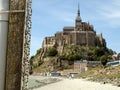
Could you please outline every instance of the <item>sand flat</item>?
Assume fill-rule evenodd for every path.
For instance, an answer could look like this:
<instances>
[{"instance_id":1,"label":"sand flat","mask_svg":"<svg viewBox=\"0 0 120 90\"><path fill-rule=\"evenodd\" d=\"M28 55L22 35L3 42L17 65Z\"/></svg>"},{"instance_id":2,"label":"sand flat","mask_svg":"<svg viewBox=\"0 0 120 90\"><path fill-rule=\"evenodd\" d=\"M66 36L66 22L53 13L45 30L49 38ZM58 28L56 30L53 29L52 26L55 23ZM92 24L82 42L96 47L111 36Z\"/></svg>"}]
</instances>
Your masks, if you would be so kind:
<instances>
[{"instance_id":1,"label":"sand flat","mask_svg":"<svg viewBox=\"0 0 120 90\"><path fill-rule=\"evenodd\" d=\"M47 85L39 88L33 89L34 90L120 90L120 87L114 86L110 84L103 84L95 82L88 81L83 79L63 79L62 81L50 84Z\"/></svg>"}]
</instances>

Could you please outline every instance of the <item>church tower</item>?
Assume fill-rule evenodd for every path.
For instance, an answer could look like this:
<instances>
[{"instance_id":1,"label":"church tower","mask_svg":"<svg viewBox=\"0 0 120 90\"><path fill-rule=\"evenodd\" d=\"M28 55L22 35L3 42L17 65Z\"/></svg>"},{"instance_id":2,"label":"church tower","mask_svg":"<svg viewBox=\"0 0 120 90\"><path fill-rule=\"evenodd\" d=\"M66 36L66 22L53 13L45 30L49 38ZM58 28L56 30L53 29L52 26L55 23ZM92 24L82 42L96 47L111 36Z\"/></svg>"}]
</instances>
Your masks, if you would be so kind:
<instances>
[{"instance_id":1,"label":"church tower","mask_svg":"<svg viewBox=\"0 0 120 90\"><path fill-rule=\"evenodd\" d=\"M75 31L82 31L82 21L80 15L80 9L79 4L78 2L78 7L77 16L75 20Z\"/></svg>"}]
</instances>

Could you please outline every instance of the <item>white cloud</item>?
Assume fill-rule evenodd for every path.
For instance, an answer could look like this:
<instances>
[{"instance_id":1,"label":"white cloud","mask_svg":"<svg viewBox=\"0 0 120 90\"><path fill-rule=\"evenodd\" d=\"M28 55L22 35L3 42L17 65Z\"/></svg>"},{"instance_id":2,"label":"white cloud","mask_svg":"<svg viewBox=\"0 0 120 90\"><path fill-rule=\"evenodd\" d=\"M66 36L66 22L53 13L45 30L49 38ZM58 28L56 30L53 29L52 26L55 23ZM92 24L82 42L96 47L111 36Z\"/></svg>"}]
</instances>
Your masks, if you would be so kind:
<instances>
[{"instance_id":1,"label":"white cloud","mask_svg":"<svg viewBox=\"0 0 120 90\"><path fill-rule=\"evenodd\" d=\"M98 4L98 3L93 7L96 7L95 11L96 9L96 13L94 13L94 17L92 17L93 20L97 22L104 22L100 24L103 25L101 24L105 24L109 27L116 28L116 27L120 27L120 20L119 22L120 18L120 0L111 0L109 1L104 2L106 3L102 3Z\"/></svg>"},{"instance_id":2,"label":"white cloud","mask_svg":"<svg viewBox=\"0 0 120 90\"><path fill-rule=\"evenodd\" d=\"M120 8L118 8L114 6L113 8L112 6L110 7L108 6L108 8L104 8L104 10L101 11L101 15L105 17L102 18L117 19L117 18L120 18ZM110 9L110 8L112 8ZM109 9L108 9L109 8ZM118 10L119 9L119 10Z\"/></svg>"}]
</instances>

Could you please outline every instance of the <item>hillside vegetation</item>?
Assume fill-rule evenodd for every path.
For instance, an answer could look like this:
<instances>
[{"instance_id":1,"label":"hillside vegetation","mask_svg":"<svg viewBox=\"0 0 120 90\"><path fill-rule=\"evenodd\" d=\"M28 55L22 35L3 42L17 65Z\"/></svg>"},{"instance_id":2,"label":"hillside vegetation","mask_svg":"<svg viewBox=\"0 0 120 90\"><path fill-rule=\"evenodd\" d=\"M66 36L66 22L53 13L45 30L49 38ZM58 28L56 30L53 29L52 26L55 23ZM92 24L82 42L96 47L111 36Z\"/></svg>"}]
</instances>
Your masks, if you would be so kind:
<instances>
[{"instance_id":1,"label":"hillside vegetation","mask_svg":"<svg viewBox=\"0 0 120 90\"><path fill-rule=\"evenodd\" d=\"M89 80L100 82L103 82L104 84L107 83L111 83L115 85L120 86L120 66L114 67L110 66L112 67L107 67L105 68L101 67L91 68L87 71L79 74L80 75L76 75L76 78L85 78Z\"/></svg>"},{"instance_id":2,"label":"hillside vegetation","mask_svg":"<svg viewBox=\"0 0 120 90\"><path fill-rule=\"evenodd\" d=\"M42 50L42 48L38 50L37 49L36 55L31 57L30 63L32 67L33 72L37 73L44 72L48 72L67 69L72 69L73 67L74 61L79 60L90 60L95 61L93 60L101 61L101 62L104 66L107 62L107 60L111 60L112 58L113 51L110 49L104 47L98 48L100 47L89 47L89 48L71 45L72 46L64 46L63 51L62 49L62 53L58 53L60 52L59 49L58 49L54 47L48 48L44 54L43 58L41 59L40 60L41 55L40 57Z\"/></svg>"}]
</instances>

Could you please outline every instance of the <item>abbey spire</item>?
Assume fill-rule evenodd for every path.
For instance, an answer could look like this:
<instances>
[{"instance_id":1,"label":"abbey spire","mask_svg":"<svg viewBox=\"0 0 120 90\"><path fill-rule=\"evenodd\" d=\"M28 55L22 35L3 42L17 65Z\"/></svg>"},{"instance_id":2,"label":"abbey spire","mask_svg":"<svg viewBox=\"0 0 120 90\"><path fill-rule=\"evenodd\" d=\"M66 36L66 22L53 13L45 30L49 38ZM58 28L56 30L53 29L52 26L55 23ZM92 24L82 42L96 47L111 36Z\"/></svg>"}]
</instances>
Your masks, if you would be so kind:
<instances>
[{"instance_id":1,"label":"abbey spire","mask_svg":"<svg viewBox=\"0 0 120 90\"><path fill-rule=\"evenodd\" d=\"M78 15L80 18L80 10L79 1L78 4Z\"/></svg>"},{"instance_id":2,"label":"abbey spire","mask_svg":"<svg viewBox=\"0 0 120 90\"><path fill-rule=\"evenodd\" d=\"M79 31L80 30L81 32L82 28L82 21L80 15L80 6L78 1L78 5L77 16L75 22L75 31Z\"/></svg>"}]
</instances>

